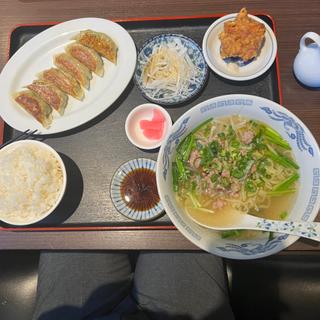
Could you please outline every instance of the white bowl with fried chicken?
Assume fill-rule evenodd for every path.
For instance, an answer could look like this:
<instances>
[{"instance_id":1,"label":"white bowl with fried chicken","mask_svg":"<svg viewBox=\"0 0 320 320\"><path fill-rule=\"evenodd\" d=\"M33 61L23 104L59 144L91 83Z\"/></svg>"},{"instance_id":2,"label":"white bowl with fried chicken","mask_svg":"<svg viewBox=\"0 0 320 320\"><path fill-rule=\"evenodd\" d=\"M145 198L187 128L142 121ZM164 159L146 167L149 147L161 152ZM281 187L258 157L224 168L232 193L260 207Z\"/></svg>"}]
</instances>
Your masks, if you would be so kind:
<instances>
[{"instance_id":1,"label":"white bowl with fried chicken","mask_svg":"<svg viewBox=\"0 0 320 320\"><path fill-rule=\"evenodd\" d=\"M243 8L239 13L235 13L223 16L214 22L207 30L204 36L202 46L204 56L207 63L212 70L221 77L231 80L238 81L247 81L258 77L265 73L271 67L275 60L277 53L277 42L274 33L269 25L259 17L251 15Z\"/></svg>"}]
</instances>

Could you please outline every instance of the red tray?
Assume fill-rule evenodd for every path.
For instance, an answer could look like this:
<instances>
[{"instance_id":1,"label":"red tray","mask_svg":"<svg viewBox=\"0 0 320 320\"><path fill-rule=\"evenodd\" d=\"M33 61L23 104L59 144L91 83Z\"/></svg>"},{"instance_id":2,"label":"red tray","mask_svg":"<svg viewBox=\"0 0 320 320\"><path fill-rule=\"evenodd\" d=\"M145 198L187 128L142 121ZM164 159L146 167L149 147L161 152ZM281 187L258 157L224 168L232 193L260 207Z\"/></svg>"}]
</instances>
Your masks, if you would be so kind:
<instances>
[{"instance_id":1,"label":"red tray","mask_svg":"<svg viewBox=\"0 0 320 320\"><path fill-rule=\"evenodd\" d=\"M144 152L133 147L128 141L124 132L124 128L119 128L119 118L124 125L125 117L133 107L146 101L131 81L128 87L118 100L104 113L89 123L65 134L61 134L48 138L45 142L55 148L62 156L67 168L72 173L68 179L73 190L68 190L61 204L49 217L38 223L29 227L13 227L0 222L0 230L25 231L60 231L93 230L175 229L167 215L151 222L138 222L129 220L116 211L112 204L109 193L110 182L113 174L120 165L130 159L140 157L146 157L156 160L157 153ZM241 93L262 96L281 104L282 100L278 55L275 62L267 73L256 79L240 84L222 79L211 71L207 85L199 97L179 107L171 107L167 109L174 121L187 110L193 106L212 97L232 93ZM193 39L201 46L204 33L212 23L223 15L188 16L121 19L115 20L130 33L139 49L145 41L155 35L163 33L178 33L183 34ZM9 35L8 58L12 56L23 44L37 34L59 22L49 22L47 23L35 23L16 26ZM96 171L96 177L88 177L86 173L96 169L90 166L90 157L94 158L94 154L84 154L81 142L85 140L87 144L99 141L99 137L107 132L105 139L112 151L110 156L110 150L105 150L98 145L97 152L105 152L106 161ZM13 137L18 133L0 119L0 143L4 142ZM275 24L271 15L255 14L265 21L275 31ZM80 131L82 136L81 141L76 137ZM93 197L98 191L101 197ZM76 199L78 193L81 193L80 199ZM115 138L119 143L114 146ZM100 179L101 175L104 179Z\"/></svg>"}]
</instances>

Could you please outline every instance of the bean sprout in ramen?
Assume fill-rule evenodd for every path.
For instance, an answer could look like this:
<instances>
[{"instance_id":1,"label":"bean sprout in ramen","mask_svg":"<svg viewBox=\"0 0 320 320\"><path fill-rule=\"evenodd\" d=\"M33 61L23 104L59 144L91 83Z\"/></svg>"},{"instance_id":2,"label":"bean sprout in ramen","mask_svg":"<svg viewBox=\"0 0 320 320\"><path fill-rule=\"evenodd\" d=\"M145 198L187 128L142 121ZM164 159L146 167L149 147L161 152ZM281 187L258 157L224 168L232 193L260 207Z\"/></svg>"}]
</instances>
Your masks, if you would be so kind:
<instances>
[{"instance_id":1,"label":"bean sprout in ramen","mask_svg":"<svg viewBox=\"0 0 320 320\"><path fill-rule=\"evenodd\" d=\"M272 219L285 219L293 203L298 186L299 174L299 167L294 160L290 145L281 135L269 126L261 122L236 115L215 119L209 119L201 124L182 140L178 146L176 156L172 166L173 187L178 203L187 213L195 218L200 217L218 217L223 220L224 215L230 207L242 212ZM221 236L238 236L240 231L226 231Z\"/></svg>"}]
</instances>

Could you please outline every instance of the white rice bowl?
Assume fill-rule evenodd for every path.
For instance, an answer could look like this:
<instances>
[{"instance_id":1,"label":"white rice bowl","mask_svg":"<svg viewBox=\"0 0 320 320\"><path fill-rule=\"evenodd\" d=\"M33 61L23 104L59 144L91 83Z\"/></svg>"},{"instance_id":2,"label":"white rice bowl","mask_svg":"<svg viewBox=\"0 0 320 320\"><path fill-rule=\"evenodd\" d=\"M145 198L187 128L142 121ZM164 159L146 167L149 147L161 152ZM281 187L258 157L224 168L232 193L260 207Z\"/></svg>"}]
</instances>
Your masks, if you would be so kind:
<instances>
[{"instance_id":1,"label":"white rice bowl","mask_svg":"<svg viewBox=\"0 0 320 320\"><path fill-rule=\"evenodd\" d=\"M13 142L0 150L0 220L9 224L16 225L26 225L35 223L43 219L53 212L61 201L66 188L66 172L64 164L61 158L55 150L46 144L38 141L28 140Z\"/></svg>"}]
</instances>

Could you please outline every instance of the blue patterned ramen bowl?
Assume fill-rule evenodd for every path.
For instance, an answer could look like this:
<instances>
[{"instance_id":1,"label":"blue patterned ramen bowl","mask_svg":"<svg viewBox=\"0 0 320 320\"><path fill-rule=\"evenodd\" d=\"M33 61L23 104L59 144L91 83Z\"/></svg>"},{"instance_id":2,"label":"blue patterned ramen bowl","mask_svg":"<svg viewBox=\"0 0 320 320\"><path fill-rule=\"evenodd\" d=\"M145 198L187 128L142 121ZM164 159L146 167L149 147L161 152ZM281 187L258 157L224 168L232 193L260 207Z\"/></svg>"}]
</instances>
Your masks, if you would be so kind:
<instances>
[{"instance_id":1,"label":"blue patterned ramen bowl","mask_svg":"<svg viewBox=\"0 0 320 320\"><path fill-rule=\"evenodd\" d=\"M197 43L191 39L185 36L177 34L161 34L150 39L144 44L138 55L134 81L144 97L152 102L163 105L172 105L184 102L196 96L205 85L208 75L208 67L206 63L201 49Z\"/></svg>"},{"instance_id":2,"label":"blue patterned ramen bowl","mask_svg":"<svg viewBox=\"0 0 320 320\"><path fill-rule=\"evenodd\" d=\"M178 204L174 195L172 179L172 163L176 154L176 148L182 139L200 124L209 118L216 118L234 115L240 115L250 119L257 120L267 124L281 134L289 143L296 161L300 167L299 171L300 175L299 186L295 200L291 210L288 214L287 220L304 221L313 221L317 215L320 207L320 151L316 141L307 127L292 113L285 108L274 102L257 96L235 94L212 98L197 105L185 113L175 122L167 139L163 143L159 152L157 163L157 186L162 203L169 217L182 234L200 248L209 252L223 257L235 259L253 259L268 256L284 249L296 241L297 237L280 234L275 234L273 239L269 239L268 232L251 239L222 239L219 232L202 227L193 221Z\"/></svg>"}]
</instances>

